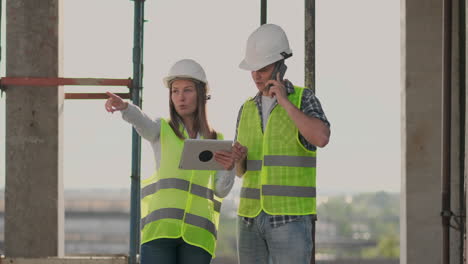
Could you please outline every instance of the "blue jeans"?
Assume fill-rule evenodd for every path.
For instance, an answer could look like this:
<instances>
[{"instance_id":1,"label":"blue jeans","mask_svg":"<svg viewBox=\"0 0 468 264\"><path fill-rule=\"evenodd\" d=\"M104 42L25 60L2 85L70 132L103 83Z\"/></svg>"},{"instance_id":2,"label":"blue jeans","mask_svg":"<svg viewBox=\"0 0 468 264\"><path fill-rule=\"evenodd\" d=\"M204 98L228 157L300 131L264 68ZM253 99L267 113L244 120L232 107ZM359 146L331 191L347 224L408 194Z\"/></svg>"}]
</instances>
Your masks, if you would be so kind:
<instances>
[{"instance_id":1,"label":"blue jeans","mask_svg":"<svg viewBox=\"0 0 468 264\"><path fill-rule=\"evenodd\" d=\"M199 247L188 244L182 238L176 239L160 238L145 243L141 245L141 264L209 264L212 258L211 254Z\"/></svg>"},{"instance_id":2,"label":"blue jeans","mask_svg":"<svg viewBox=\"0 0 468 264\"><path fill-rule=\"evenodd\" d=\"M265 264L269 263L278 264L292 263L297 264L309 264L311 257L313 244L312 239L312 220L310 216L301 216L296 220L274 228L270 226L269 215L262 211L254 220L250 225L244 222L243 217L238 217L238 256L240 264Z\"/></svg>"}]
</instances>

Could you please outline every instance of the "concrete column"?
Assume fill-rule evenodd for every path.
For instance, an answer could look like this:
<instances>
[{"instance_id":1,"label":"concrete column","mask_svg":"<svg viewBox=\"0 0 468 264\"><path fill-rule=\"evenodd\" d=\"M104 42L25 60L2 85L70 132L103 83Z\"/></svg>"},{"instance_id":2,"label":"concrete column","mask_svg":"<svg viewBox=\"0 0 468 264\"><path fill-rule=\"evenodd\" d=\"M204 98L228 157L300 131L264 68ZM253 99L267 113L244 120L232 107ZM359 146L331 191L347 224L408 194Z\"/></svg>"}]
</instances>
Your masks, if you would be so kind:
<instances>
[{"instance_id":1,"label":"concrete column","mask_svg":"<svg viewBox=\"0 0 468 264\"><path fill-rule=\"evenodd\" d=\"M6 182L5 201L6 205L5 226L5 252L7 257L25 257L64 256L64 214L62 168L63 144L63 126L62 122L63 104L63 89L58 87L8 87L6 98ZM6 75L10 77L57 77L61 75L62 59L60 20L61 0L6 0L7 25L6 48Z\"/></svg>"},{"instance_id":2,"label":"concrete column","mask_svg":"<svg viewBox=\"0 0 468 264\"><path fill-rule=\"evenodd\" d=\"M402 53L401 62L402 112L402 169L401 212L400 222L401 230L401 242L400 263L404 264L421 263L442 263L442 230L440 213L441 209L441 136L442 122L441 118L442 68L442 1L436 0L401 0L401 49ZM452 171L451 175L452 201L451 209L456 213L459 206L458 200L459 182L459 144L458 87L458 45L457 24L458 20L457 1L453 1L454 7L453 63L452 88L453 101L452 122ZM460 263L460 241L458 233L452 229L450 236L451 263Z\"/></svg>"}]
</instances>

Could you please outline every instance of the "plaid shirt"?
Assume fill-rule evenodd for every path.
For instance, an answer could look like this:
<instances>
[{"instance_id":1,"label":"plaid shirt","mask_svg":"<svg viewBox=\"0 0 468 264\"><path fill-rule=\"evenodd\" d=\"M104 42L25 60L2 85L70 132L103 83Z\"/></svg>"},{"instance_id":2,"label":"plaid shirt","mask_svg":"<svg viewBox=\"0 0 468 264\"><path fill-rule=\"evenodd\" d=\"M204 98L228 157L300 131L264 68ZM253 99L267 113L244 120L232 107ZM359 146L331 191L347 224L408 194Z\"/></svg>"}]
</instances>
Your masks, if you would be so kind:
<instances>
[{"instance_id":1,"label":"plaid shirt","mask_svg":"<svg viewBox=\"0 0 468 264\"><path fill-rule=\"evenodd\" d=\"M330 128L330 125L321 106L320 102L311 89L304 89L301 101L301 106L300 110L308 116L317 118L321 120ZM269 215L270 225L273 227L277 227L296 220L302 216L300 215ZM262 102L261 98L262 94L260 92L252 99L256 104L259 112L260 120L262 120ZM316 146L310 144L299 132L299 139L301 143L307 149L312 151L316 151ZM286 80L284 82L288 95L294 92L294 86L290 81ZM243 107L242 105L238 114L236 126L235 140L237 140L237 136L238 128ZM243 217L245 224L252 224L255 218ZM316 215L309 215L315 220L316 220ZM263 122L260 123L263 132ZM274 105L278 104L274 101Z\"/></svg>"}]
</instances>

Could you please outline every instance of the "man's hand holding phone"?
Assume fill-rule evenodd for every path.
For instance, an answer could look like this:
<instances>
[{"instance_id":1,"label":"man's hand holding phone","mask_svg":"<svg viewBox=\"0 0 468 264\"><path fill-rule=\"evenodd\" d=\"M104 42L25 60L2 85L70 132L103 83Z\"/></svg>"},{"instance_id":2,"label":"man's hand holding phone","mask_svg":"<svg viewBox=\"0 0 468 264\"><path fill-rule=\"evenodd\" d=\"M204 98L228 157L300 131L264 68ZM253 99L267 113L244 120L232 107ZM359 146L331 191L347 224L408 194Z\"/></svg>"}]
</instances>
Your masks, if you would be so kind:
<instances>
[{"instance_id":1,"label":"man's hand holding phone","mask_svg":"<svg viewBox=\"0 0 468 264\"><path fill-rule=\"evenodd\" d=\"M269 87L268 94L271 97L276 97L277 103L284 107L284 103L289 102L288 100L286 88L284 85L279 72L277 72L276 75L276 80L269 80L266 85Z\"/></svg>"}]
</instances>

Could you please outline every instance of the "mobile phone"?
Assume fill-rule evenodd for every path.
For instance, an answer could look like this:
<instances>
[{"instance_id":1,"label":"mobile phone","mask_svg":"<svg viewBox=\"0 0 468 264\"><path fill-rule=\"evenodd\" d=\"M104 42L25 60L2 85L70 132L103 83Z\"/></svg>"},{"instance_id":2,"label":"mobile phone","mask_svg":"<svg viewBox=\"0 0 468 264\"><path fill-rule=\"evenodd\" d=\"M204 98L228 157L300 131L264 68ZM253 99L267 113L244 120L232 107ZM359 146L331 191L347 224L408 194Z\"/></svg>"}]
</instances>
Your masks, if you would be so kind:
<instances>
[{"instance_id":1,"label":"mobile phone","mask_svg":"<svg viewBox=\"0 0 468 264\"><path fill-rule=\"evenodd\" d=\"M283 81L284 76L287 69L287 66L283 63L285 62L278 62L275 66L274 70L273 71L270 79L272 80L276 80L277 78L277 77L278 72L280 76L279 77L280 81Z\"/></svg>"},{"instance_id":2,"label":"mobile phone","mask_svg":"<svg viewBox=\"0 0 468 264\"><path fill-rule=\"evenodd\" d=\"M277 75L279 72L279 77L280 81L283 81L284 76L287 69L287 67L284 63L283 61L276 63L270 78L270 80L275 80L277 79ZM267 91L268 91L272 85L270 84L266 87Z\"/></svg>"}]
</instances>

